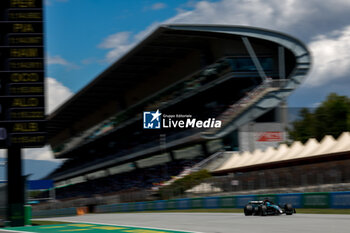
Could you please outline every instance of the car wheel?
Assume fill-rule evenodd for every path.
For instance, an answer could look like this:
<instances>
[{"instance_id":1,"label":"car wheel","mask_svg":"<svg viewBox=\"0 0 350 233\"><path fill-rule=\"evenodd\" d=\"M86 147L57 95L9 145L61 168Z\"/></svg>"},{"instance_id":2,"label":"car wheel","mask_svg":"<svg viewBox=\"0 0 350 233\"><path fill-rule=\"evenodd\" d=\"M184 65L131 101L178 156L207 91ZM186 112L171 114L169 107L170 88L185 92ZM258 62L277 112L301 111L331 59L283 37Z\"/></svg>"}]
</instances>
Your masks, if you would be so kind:
<instances>
[{"instance_id":1,"label":"car wheel","mask_svg":"<svg viewBox=\"0 0 350 233\"><path fill-rule=\"evenodd\" d=\"M245 216L251 216L253 213L253 206L251 205L246 205L244 208L244 212Z\"/></svg>"},{"instance_id":2,"label":"car wheel","mask_svg":"<svg viewBox=\"0 0 350 233\"><path fill-rule=\"evenodd\" d=\"M267 207L265 205L261 205L263 206L260 206L260 216L266 216L267 214Z\"/></svg>"},{"instance_id":3,"label":"car wheel","mask_svg":"<svg viewBox=\"0 0 350 233\"><path fill-rule=\"evenodd\" d=\"M286 204L285 207L285 211L286 215L292 215L294 211L293 206L292 208L292 204Z\"/></svg>"}]
</instances>

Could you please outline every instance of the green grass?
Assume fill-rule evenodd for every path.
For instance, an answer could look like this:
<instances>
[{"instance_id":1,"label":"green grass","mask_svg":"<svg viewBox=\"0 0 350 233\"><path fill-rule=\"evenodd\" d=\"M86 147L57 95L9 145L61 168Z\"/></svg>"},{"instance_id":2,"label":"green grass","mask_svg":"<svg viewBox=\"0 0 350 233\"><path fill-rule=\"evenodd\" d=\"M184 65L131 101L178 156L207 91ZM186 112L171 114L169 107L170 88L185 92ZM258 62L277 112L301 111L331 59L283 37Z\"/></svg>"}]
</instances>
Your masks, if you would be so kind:
<instances>
[{"instance_id":1,"label":"green grass","mask_svg":"<svg viewBox=\"0 0 350 233\"><path fill-rule=\"evenodd\" d=\"M313 214L350 214L350 209L296 209L297 214L298 213Z\"/></svg>"}]
</instances>

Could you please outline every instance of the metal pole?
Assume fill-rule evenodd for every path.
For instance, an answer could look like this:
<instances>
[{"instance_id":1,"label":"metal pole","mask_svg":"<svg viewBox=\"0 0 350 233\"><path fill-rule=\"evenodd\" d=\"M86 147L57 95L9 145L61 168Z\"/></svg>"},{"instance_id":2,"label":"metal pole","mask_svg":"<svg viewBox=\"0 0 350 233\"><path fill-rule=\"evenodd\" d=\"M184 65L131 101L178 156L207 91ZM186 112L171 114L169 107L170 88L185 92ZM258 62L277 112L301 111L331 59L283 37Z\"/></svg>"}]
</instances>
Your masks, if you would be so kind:
<instances>
[{"instance_id":1,"label":"metal pole","mask_svg":"<svg viewBox=\"0 0 350 233\"><path fill-rule=\"evenodd\" d=\"M25 202L24 197L24 180L22 176L22 167L21 152L21 148L17 147L8 148L7 180L8 178L7 201L8 205L7 210L7 219L12 227L19 226L25 226L24 210L24 206Z\"/></svg>"},{"instance_id":2,"label":"metal pole","mask_svg":"<svg viewBox=\"0 0 350 233\"><path fill-rule=\"evenodd\" d=\"M285 79L286 75L285 74L285 51L283 46L279 46L278 49L278 55L279 71L279 78L281 79Z\"/></svg>"},{"instance_id":3,"label":"metal pole","mask_svg":"<svg viewBox=\"0 0 350 233\"><path fill-rule=\"evenodd\" d=\"M247 50L249 55L259 74L263 81L267 79L267 77L264 71L264 70L261 65L259 59L258 59L254 50L252 46L247 37L242 37L242 40Z\"/></svg>"}]
</instances>

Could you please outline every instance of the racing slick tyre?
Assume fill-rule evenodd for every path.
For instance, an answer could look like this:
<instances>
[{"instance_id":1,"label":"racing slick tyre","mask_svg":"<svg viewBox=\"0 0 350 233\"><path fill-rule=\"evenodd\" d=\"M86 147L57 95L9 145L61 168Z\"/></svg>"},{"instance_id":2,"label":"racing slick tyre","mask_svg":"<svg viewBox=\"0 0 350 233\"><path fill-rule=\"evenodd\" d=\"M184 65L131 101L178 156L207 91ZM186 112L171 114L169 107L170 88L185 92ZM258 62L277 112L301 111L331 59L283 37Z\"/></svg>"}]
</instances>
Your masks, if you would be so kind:
<instances>
[{"instance_id":1,"label":"racing slick tyre","mask_svg":"<svg viewBox=\"0 0 350 233\"><path fill-rule=\"evenodd\" d=\"M267 214L267 206L265 205L261 205L263 206L259 206L259 215L262 216L266 216Z\"/></svg>"},{"instance_id":2,"label":"racing slick tyre","mask_svg":"<svg viewBox=\"0 0 350 233\"><path fill-rule=\"evenodd\" d=\"M251 216L253 213L253 206L251 205L246 205L244 208L244 212L245 216Z\"/></svg>"},{"instance_id":3,"label":"racing slick tyre","mask_svg":"<svg viewBox=\"0 0 350 233\"><path fill-rule=\"evenodd\" d=\"M292 208L292 204L285 204L285 207L284 207L286 215L292 215L294 211L293 206Z\"/></svg>"}]
</instances>

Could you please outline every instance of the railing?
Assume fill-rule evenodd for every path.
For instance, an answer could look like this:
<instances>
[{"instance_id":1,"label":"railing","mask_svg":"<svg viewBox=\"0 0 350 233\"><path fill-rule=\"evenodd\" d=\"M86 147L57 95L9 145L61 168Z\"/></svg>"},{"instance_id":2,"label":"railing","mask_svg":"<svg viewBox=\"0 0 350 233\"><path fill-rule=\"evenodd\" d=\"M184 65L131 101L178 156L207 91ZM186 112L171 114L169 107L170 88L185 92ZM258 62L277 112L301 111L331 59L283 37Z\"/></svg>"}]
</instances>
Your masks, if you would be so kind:
<instances>
[{"instance_id":1,"label":"railing","mask_svg":"<svg viewBox=\"0 0 350 233\"><path fill-rule=\"evenodd\" d=\"M200 162L193 167L191 168L192 172L198 171L200 170L215 159L222 155L222 153L224 152L220 151L218 152L217 152L205 159Z\"/></svg>"},{"instance_id":2,"label":"railing","mask_svg":"<svg viewBox=\"0 0 350 233\"><path fill-rule=\"evenodd\" d=\"M268 93L279 89L285 85L286 81L284 80L273 80L269 78L265 80L262 84L256 87L256 88L249 92L247 94L244 98L240 99L239 101L232 105L217 118L217 120L221 120L222 123L221 128L212 128L204 132L203 135L210 135L224 128L234 119L246 110L263 97Z\"/></svg>"}]
</instances>

